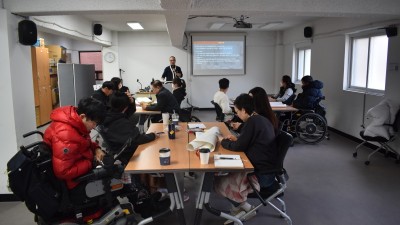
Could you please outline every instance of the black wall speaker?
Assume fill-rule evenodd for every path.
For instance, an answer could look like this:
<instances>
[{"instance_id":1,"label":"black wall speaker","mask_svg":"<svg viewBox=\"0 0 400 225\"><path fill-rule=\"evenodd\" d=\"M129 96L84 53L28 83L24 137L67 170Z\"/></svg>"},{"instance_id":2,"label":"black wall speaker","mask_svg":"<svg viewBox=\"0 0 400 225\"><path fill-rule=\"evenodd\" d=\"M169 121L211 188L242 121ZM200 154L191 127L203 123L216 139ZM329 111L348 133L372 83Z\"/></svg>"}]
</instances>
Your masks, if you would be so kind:
<instances>
[{"instance_id":1,"label":"black wall speaker","mask_svg":"<svg viewBox=\"0 0 400 225\"><path fill-rule=\"evenodd\" d=\"M397 36L397 27L386 27L385 29L387 37L390 37Z\"/></svg>"},{"instance_id":2,"label":"black wall speaker","mask_svg":"<svg viewBox=\"0 0 400 225\"><path fill-rule=\"evenodd\" d=\"M93 31L94 35L97 35L98 36L102 34L102 25L100 24L94 24L93 27Z\"/></svg>"},{"instance_id":3,"label":"black wall speaker","mask_svg":"<svg viewBox=\"0 0 400 225\"><path fill-rule=\"evenodd\" d=\"M310 26L304 28L304 37L307 38L311 38L313 35L313 31L312 27L308 27Z\"/></svg>"},{"instance_id":4,"label":"black wall speaker","mask_svg":"<svg viewBox=\"0 0 400 225\"><path fill-rule=\"evenodd\" d=\"M36 25L33 21L29 20L23 20L18 23L18 28L19 42L24 45L34 45L37 41L37 29Z\"/></svg>"}]
</instances>

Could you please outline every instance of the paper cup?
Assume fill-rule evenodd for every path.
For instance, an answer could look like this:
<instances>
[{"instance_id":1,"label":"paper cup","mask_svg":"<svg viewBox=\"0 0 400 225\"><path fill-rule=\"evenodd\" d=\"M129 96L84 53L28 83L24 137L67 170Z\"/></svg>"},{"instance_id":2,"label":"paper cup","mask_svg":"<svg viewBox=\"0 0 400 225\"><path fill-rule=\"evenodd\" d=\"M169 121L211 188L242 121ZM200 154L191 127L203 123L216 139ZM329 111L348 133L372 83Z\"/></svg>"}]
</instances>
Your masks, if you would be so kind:
<instances>
[{"instance_id":1,"label":"paper cup","mask_svg":"<svg viewBox=\"0 0 400 225\"><path fill-rule=\"evenodd\" d=\"M162 148L159 150L160 160L160 165L170 165L170 149L166 148Z\"/></svg>"},{"instance_id":2,"label":"paper cup","mask_svg":"<svg viewBox=\"0 0 400 225\"><path fill-rule=\"evenodd\" d=\"M206 148L202 148L199 150L200 160L200 164L208 164L209 162L210 149Z\"/></svg>"},{"instance_id":3,"label":"paper cup","mask_svg":"<svg viewBox=\"0 0 400 225\"><path fill-rule=\"evenodd\" d=\"M163 126L164 124L165 126L169 124L169 113L162 113Z\"/></svg>"}]
</instances>

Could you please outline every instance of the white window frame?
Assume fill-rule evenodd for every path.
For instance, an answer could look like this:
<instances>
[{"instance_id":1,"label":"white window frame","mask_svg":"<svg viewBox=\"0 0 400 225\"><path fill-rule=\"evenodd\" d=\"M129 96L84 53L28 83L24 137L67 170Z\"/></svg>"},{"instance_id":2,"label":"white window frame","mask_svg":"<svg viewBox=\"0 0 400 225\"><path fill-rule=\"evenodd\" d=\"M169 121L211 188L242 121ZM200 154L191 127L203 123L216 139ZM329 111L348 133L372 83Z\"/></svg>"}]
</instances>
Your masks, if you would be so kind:
<instances>
[{"instance_id":1,"label":"white window frame","mask_svg":"<svg viewBox=\"0 0 400 225\"><path fill-rule=\"evenodd\" d=\"M360 92L368 94L381 96L385 95L386 85L384 90L373 89L371 88L365 87L353 86L351 82L352 76L352 69L353 63L352 65L353 47L354 39L369 38L369 45L370 47L370 43L371 37L380 36L386 35L384 31L367 31L369 32L364 32L356 34L353 34L347 35L347 42L346 44L347 48L346 53L347 63L347 67L345 64L345 77L344 82L345 80L344 90L356 92ZM368 83L368 79L369 59L369 55L370 50L368 48L368 59L366 83ZM385 80L386 81L387 72L387 68L386 67ZM386 61L386 65L387 67L387 63Z\"/></svg>"},{"instance_id":2,"label":"white window frame","mask_svg":"<svg viewBox=\"0 0 400 225\"><path fill-rule=\"evenodd\" d=\"M304 46L295 47L294 52L294 62L295 60L293 71L294 71L293 78L295 79L293 79L295 83L301 83L301 81L302 77L299 77L299 55L300 51L304 50L309 50L311 51L310 62L310 73L311 71L311 66L312 50L310 45L302 45ZM303 72L303 76L312 75L310 74L304 74ZM305 67L303 64L303 71Z\"/></svg>"}]
</instances>

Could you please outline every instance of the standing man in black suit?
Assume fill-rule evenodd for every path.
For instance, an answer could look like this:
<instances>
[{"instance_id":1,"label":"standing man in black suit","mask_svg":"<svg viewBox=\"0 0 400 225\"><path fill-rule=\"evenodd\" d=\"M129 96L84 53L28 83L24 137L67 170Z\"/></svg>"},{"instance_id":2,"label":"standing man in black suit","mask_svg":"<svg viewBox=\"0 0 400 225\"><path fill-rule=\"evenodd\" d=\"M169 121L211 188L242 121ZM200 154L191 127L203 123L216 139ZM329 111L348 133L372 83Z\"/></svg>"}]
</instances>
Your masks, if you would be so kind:
<instances>
[{"instance_id":1,"label":"standing man in black suit","mask_svg":"<svg viewBox=\"0 0 400 225\"><path fill-rule=\"evenodd\" d=\"M174 56L170 56L169 60L170 64L170 65L165 68L163 73L162 76L162 80L166 82L172 82L175 77L183 78L182 77L182 71L180 67L175 65L176 62L176 58Z\"/></svg>"}]
</instances>

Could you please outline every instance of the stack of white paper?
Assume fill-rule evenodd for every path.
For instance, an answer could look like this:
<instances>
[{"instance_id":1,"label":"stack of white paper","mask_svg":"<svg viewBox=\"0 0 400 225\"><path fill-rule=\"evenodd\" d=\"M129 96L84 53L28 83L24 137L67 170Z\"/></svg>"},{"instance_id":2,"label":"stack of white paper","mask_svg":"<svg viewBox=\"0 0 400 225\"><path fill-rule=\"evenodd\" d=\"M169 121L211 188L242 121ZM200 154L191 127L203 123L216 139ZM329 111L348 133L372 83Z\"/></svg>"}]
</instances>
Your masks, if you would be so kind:
<instances>
[{"instance_id":1,"label":"stack of white paper","mask_svg":"<svg viewBox=\"0 0 400 225\"><path fill-rule=\"evenodd\" d=\"M215 167L220 168L243 168L244 166L242 161L240 155L219 155L215 154L214 157L214 163Z\"/></svg>"},{"instance_id":2,"label":"stack of white paper","mask_svg":"<svg viewBox=\"0 0 400 225\"><path fill-rule=\"evenodd\" d=\"M137 99L136 97L136 102L139 103L143 102L148 103L152 102L153 101L146 97L138 97Z\"/></svg>"},{"instance_id":3,"label":"stack of white paper","mask_svg":"<svg viewBox=\"0 0 400 225\"><path fill-rule=\"evenodd\" d=\"M281 103L283 102L270 102L271 107L285 107L288 105Z\"/></svg>"}]
</instances>

